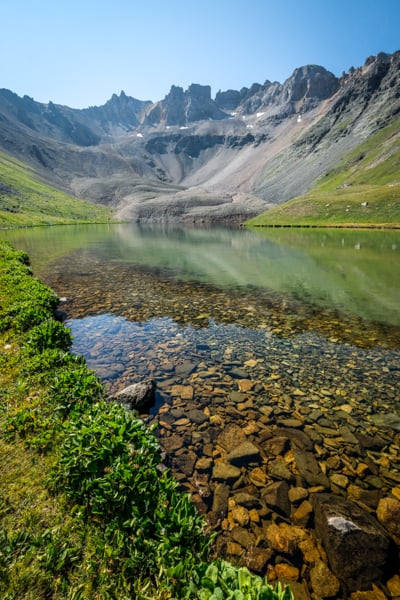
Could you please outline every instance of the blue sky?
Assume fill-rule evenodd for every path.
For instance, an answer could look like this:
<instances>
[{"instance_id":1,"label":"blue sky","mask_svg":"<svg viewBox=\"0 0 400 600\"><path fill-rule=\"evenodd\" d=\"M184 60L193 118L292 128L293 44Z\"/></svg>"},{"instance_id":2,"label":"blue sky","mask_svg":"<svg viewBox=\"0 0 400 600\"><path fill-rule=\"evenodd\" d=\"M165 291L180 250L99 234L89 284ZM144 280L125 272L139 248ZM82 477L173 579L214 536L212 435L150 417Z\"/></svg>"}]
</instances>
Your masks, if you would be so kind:
<instances>
[{"instance_id":1,"label":"blue sky","mask_svg":"<svg viewBox=\"0 0 400 600\"><path fill-rule=\"evenodd\" d=\"M103 104L113 94L124 90L127 94L143 100L161 100L173 84L187 88L190 83L210 84L213 96L218 90L236 89L269 79L284 82L295 68L307 64L320 64L338 75L352 66L361 66L367 57L382 51L390 53L400 49L400 0L123 0L4 0L1 10L0 65L0 87L10 89L20 95L26 94L42 102L51 101L77 108Z\"/></svg>"}]
</instances>

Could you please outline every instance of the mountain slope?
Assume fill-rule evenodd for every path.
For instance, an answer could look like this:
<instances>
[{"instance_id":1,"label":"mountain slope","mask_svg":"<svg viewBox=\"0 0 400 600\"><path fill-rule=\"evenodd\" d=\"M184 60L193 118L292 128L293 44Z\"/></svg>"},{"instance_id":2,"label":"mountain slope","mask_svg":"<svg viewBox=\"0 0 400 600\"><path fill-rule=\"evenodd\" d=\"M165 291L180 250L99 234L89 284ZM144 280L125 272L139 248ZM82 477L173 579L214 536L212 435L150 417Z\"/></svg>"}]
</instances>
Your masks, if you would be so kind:
<instances>
[{"instance_id":1,"label":"mountain slope","mask_svg":"<svg viewBox=\"0 0 400 600\"><path fill-rule=\"evenodd\" d=\"M0 153L0 226L40 225L47 224L105 221L110 219L110 213L104 206L97 206L76 198L43 183L35 172L22 163L9 157L3 153Z\"/></svg>"},{"instance_id":2,"label":"mountain slope","mask_svg":"<svg viewBox=\"0 0 400 600\"><path fill-rule=\"evenodd\" d=\"M336 168L343 158L385 127L397 122L400 111L400 51L392 55L382 54L368 58L363 67L352 69L339 79L321 66L309 65L298 69L282 84L268 81L235 91L218 92L213 100L209 86L192 84L187 91L174 85L163 100L153 103L115 94L104 106L78 110L50 103L41 104L26 96L20 98L7 90L0 90L0 148L34 167L49 183L83 198L114 207L120 217L133 220L154 220L207 221L230 220L242 221L301 194L306 194L319 179Z\"/></svg>"}]
</instances>

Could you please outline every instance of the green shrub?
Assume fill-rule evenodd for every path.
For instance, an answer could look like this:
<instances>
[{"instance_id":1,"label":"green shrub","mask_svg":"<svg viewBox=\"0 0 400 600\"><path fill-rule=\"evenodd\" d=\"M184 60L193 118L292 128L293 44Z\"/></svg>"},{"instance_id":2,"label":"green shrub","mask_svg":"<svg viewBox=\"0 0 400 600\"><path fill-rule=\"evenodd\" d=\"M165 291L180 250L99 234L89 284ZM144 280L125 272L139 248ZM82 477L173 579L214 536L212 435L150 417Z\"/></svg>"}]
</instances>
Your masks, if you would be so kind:
<instances>
[{"instance_id":1,"label":"green shrub","mask_svg":"<svg viewBox=\"0 0 400 600\"><path fill-rule=\"evenodd\" d=\"M30 353L41 353L49 349L53 350L57 349L66 351L70 348L72 341L70 330L61 323L54 320L47 320L34 327L29 331L26 341L26 345Z\"/></svg>"}]
</instances>

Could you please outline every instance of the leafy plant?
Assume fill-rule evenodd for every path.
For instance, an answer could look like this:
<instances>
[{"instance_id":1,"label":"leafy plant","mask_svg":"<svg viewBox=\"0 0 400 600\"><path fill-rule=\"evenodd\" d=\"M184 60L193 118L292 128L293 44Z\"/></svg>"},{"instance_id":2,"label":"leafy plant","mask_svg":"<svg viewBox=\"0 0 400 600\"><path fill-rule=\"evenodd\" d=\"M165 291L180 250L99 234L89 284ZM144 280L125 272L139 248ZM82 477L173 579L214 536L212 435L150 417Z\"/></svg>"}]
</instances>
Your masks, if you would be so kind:
<instances>
[{"instance_id":1,"label":"leafy plant","mask_svg":"<svg viewBox=\"0 0 400 600\"><path fill-rule=\"evenodd\" d=\"M236 567L225 561L221 560L217 560L208 566L204 575L201 580L199 588L196 593L196 597L200 600L293 600L293 596L289 587L282 588L279 582L274 589L265 579L253 574L245 567Z\"/></svg>"},{"instance_id":2,"label":"leafy plant","mask_svg":"<svg viewBox=\"0 0 400 600\"><path fill-rule=\"evenodd\" d=\"M58 349L66 351L70 348L72 341L70 330L61 323L57 321L49 319L33 327L29 332L26 342L27 347L31 353L40 353L50 349Z\"/></svg>"}]
</instances>

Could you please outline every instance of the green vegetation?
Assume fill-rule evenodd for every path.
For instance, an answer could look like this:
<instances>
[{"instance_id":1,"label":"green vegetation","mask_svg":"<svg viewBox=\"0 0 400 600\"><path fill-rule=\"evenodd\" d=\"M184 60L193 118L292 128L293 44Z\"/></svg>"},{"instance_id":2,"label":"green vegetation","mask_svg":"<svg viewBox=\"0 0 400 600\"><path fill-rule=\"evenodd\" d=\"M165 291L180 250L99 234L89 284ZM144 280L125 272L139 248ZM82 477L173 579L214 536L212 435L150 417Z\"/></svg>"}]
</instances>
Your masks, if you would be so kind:
<instances>
[{"instance_id":1,"label":"green vegetation","mask_svg":"<svg viewBox=\"0 0 400 600\"><path fill-rule=\"evenodd\" d=\"M109 221L111 211L103 206L96 205L73 197L44 183L31 167L4 153L0 152L0 227L7 227L77 223L82 222Z\"/></svg>"},{"instance_id":2,"label":"green vegetation","mask_svg":"<svg viewBox=\"0 0 400 600\"><path fill-rule=\"evenodd\" d=\"M212 539L206 534L205 522L168 472L162 468L158 445L154 435L141 420L118 404L107 402L100 382L81 357L74 357L69 351L71 340L69 331L51 317L58 301L53 292L32 276L26 254L16 251L4 241L0 246L0 390L0 597L5 600L148 599L186 598L202 600L292 600L292 593L278 584L275 590L263 579L222 561L209 562Z\"/></svg>"},{"instance_id":3,"label":"green vegetation","mask_svg":"<svg viewBox=\"0 0 400 600\"><path fill-rule=\"evenodd\" d=\"M326 174L307 195L294 199L276 207L249 221L248 226L296 225L303 226L358 226L371 227L375 226L400 227L400 119L375 134L344 158L336 169Z\"/></svg>"}]
</instances>

